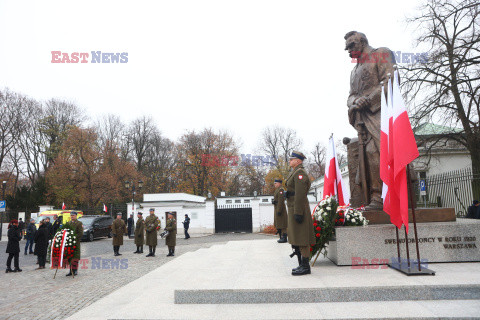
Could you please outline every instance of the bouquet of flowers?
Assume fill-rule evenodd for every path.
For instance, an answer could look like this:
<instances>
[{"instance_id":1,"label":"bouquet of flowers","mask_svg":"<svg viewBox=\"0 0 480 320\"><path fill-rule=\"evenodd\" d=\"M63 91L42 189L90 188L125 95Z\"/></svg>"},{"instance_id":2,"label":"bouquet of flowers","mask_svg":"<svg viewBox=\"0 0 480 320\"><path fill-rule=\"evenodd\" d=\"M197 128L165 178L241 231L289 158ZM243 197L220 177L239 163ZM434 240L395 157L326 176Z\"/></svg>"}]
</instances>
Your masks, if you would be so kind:
<instances>
[{"instance_id":1,"label":"bouquet of flowers","mask_svg":"<svg viewBox=\"0 0 480 320\"><path fill-rule=\"evenodd\" d=\"M77 241L73 230L68 224L63 226L55 235L52 241L51 264L51 268L66 268L70 264L75 252L77 245Z\"/></svg>"},{"instance_id":2,"label":"bouquet of flowers","mask_svg":"<svg viewBox=\"0 0 480 320\"><path fill-rule=\"evenodd\" d=\"M316 239L316 243L310 247L310 251L312 252L312 256L316 253L323 253L325 257L327 254L326 246L335 234L335 226L365 226L369 223L362 214L364 210L363 207L355 209L348 206L339 206L335 197L326 196L324 199L319 202L313 213L313 218L314 232Z\"/></svg>"},{"instance_id":3,"label":"bouquet of flowers","mask_svg":"<svg viewBox=\"0 0 480 320\"><path fill-rule=\"evenodd\" d=\"M342 226L365 226L368 224L368 220L363 216L362 212L364 211L364 207L356 208L356 209L347 206L343 207L339 207L338 210L339 217L336 221L336 225Z\"/></svg>"}]
</instances>

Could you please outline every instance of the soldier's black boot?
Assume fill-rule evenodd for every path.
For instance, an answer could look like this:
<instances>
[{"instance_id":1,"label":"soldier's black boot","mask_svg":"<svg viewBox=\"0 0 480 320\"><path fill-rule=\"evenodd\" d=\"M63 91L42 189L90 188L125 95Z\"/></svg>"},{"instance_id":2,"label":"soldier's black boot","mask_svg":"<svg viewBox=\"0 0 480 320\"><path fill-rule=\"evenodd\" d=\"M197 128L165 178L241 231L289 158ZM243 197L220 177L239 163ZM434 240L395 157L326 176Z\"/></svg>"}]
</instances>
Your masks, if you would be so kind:
<instances>
[{"instance_id":1,"label":"soldier's black boot","mask_svg":"<svg viewBox=\"0 0 480 320\"><path fill-rule=\"evenodd\" d=\"M302 257L301 266L300 264L299 268L292 270L292 275L296 276L297 275L302 275L311 274L311 271L309 263L309 258Z\"/></svg>"},{"instance_id":2,"label":"soldier's black boot","mask_svg":"<svg viewBox=\"0 0 480 320\"><path fill-rule=\"evenodd\" d=\"M172 253L172 251L169 247L167 257L174 255Z\"/></svg>"},{"instance_id":3,"label":"soldier's black boot","mask_svg":"<svg viewBox=\"0 0 480 320\"><path fill-rule=\"evenodd\" d=\"M139 247L140 249L139 253L143 253L143 245Z\"/></svg>"},{"instance_id":4,"label":"soldier's black boot","mask_svg":"<svg viewBox=\"0 0 480 320\"><path fill-rule=\"evenodd\" d=\"M292 269L292 271L296 270L296 269L300 268L301 264L301 255L300 250L298 246L293 246L292 244L292 247L294 251L290 256L292 259L294 255L297 256L298 263L299 265L295 268Z\"/></svg>"},{"instance_id":5,"label":"soldier's black boot","mask_svg":"<svg viewBox=\"0 0 480 320\"><path fill-rule=\"evenodd\" d=\"M117 246L117 254L118 256L122 255L119 251L120 247L121 246Z\"/></svg>"},{"instance_id":6,"label":"soldier's black boot","mask_svg":"<svg viewBox=\"0 0 480 320\"><path fill-rule=\"evenodd\" d=\"M149 246L149 254L145 256L147 257L151 257L153 255L152 252L152 246Z\"/></svg>"},{"instance_id":7,"label":"soldier's black boot","mask_svg":"<svg viewBox=\"0 0 480 320\"><path fill-rule=\"evenodd\" d=\"M153 246L152 249L152 257L155 257L156 246Z\"/></svg>"},{"instance_id":8,"label":"soldier's black boot","mask_svg":"<svg viewBox=\"0 0 480 320\"><path fill-rule=\"evenodd\" d=\"M137 246L136 248L137 248L135 252L132 253L136 254L141 253L139 249L141 247Z\"/></svg>"},{"instance_id":9,"label":"soldier's black boot","mask_svg":"<svg viewBox=\"0 0 480 320\"><path fill-rule=\"evenodd\" d=\"M173 248L172 251L172 256L174 256L175 248Z\"/></svg>"},{"instance_id":10,"label":"soldier's black boot","mask_svg":"<svg viewBox=\"0 0 480 320\"><path fill-rule=\"evenodd\" d=\"M280 239L276 242L281 243L286 243L287 241L287 235L286 233L282 233Z\"/></svg>"},{"instance_id":11,"label":"soldier's black boot","mask_svg":"<svg viewBox=\"0 0 480 320\"><path fill-rule=\"evenodd\" d=\"M114 246L114 256L118 256L119 255L118 250L118 246Z\"/></svg>"},{"instance_id":12,"label":"soldier's black boot","mask_svg":"<svg viewBox=\"0 0 480 320\"><path fill-rule=\"evenodd\" d=\"M77 269L72 269L74 277L75 276L77 276Z\"/></svg>"}]
</instances>

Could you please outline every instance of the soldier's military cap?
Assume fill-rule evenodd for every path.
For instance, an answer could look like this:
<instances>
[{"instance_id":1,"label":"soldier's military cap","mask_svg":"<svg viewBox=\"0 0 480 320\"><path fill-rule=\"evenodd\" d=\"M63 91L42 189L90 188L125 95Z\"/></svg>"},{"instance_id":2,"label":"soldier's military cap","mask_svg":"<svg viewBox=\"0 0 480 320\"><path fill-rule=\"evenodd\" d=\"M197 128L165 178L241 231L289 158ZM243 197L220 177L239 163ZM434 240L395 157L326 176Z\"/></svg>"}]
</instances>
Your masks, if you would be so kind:
<instances>
[{"instance_id":1,"label":"soldier's military cap","mask_svg":"<svg viewBox=\"0 0 480 320\"><path fill-rule=\"evenodd\" d=\"M73 211L69 213L71 214L69 215L73 215L77 216L77 212Z\"/></svg>"},{"instance_id":2,"label":"soldier's military cap","mask_svg":"<svg viewBox=\"0 0 480 320\"><path fill-rule=\"evenodd\" d=\"M291 156L290 154L290 159L297 158L303 161L306 158L304 154L298 151L292 151Z\"/></svg>"},{"instance_id":3,"label":"soldier's military cap","mask_svg":"<svg viewBox=\"0 0 480 320\"><path fill-rule=\"evenodd\" d=\"M282 179L275 179L274 182L277 183L282 183Z\"/></svg>"},{"instance_id":4,"label":"soldier's military cap","mask_svg":"<svg viewBox=\"0 0 480 320\"><path fill-rule=\"evenodd\" d=\"M141 212L139 212L136 214L143 215L143 213Z\"/></svg>"},{"instance_id":5,"label":"soldier's military cap","mask_svg":"<svg viewBox=\"0 0 480 320\"><path fill-rule=\"evenodd\" d=\"M150 208L149 212L150 211L155 211L155 209L154 208Z\"/></svg>"}]
</instances>

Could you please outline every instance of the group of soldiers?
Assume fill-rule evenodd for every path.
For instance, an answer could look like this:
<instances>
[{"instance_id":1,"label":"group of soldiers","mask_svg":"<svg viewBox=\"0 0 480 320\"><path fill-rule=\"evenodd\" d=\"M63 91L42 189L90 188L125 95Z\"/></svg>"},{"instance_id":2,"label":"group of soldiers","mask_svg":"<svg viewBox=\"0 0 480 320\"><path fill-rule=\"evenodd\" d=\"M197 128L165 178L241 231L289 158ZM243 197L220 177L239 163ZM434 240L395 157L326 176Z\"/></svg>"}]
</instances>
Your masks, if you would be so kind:
<instances>
[{"instance_id":1,"label":"group of soldiers","mask_svg":"<svg viewBox=\"0 0 480 320\"><path fill-rule=\"evenodd\" d=\"M149 211L149 215L144 221L143 217L143 213L139 212L136 217L138 217L134 233L134 242L137 248L136 249L135 254L142 254L144 244L149 247L149 252L145 257L155 257L155 255L157 244L158 231L161 227L161 222L155 214L155 211L152 207ZM162 238L165 237L168 248L167 257L174 256L176 242L177 226L174 214L168 213L167 218L166 226L162 234ZM114 254L116 256L122 255L119 252L120 246L123 245L123 236L127 231L126 224L122 219L122 215L118 214L112 225L113 244Z\"/></svg>"},{"instance_id":2,"label":"group of soldiers","mask_svg":"<svg viewBox=\"0 0 480 320\"><path fill-rule=\"evenodd\" d=\"M303 164L305 157L303 153L297 151L293 151L290 157L289 164L291 170L285 181L286 191L282 186L283 181L280 179L275 179L274 183L275 187L274 199L272 201L274 205L274 224L280 238L277 242L286 244L288 236L288 241L292 246L295 255L297 256L299 265L297 268L292 269L292 275L303 275L311 273L309 261L310 257L310 247L315 244L315 238L310 208L307 196L311 183ZM287 204L285 207L285 198Z\"/></svg>"}]
</instances>

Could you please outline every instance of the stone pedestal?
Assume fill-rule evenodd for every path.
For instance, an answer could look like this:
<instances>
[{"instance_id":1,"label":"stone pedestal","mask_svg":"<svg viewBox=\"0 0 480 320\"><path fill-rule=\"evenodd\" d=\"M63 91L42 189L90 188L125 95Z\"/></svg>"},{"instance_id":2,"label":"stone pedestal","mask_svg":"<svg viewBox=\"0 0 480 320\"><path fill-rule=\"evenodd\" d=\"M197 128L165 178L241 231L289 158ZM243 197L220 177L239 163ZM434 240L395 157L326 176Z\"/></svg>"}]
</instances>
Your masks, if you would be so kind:
<instances>
[{"instance_id":1,"label":"stone pedestal","mask_svg":"<svg viewBox=\"0 0 480 320\"><path fill-rule=\"evenodd\" d=\"M417 223L432 222L452 222L456 221L455 208L416 208L415 210ZM363 211L363 216L369 221L369 225L382 224L391 224L389 215L383 211ZM412 212L410 208L409 213L409 221L413 221Z\"/></svg>"},{"instance_id":2,"label":"stone pedestal","mask_svg":"<svg viewBox=\"0 0 480 320\"><path fill-rule=\"evenodd\" d=\"M480 261L480 220L459 218L455 221L445 222L417 223L420 254L421 259L427 263L438 262L467 262ZM364 265L385 264L390 262L392 258L397 259L397 250L395 230L395 226L378 224L361 227L336 227L336 241L331 241L328 247L328 258L338 265ZM410 224L408 236L410 259L416 260L416 254L413 224ZM399 231L401 258L406 260L405 235L404 228Z\"/></svg>"}]
</instances>

